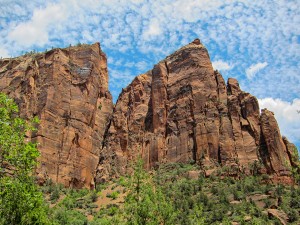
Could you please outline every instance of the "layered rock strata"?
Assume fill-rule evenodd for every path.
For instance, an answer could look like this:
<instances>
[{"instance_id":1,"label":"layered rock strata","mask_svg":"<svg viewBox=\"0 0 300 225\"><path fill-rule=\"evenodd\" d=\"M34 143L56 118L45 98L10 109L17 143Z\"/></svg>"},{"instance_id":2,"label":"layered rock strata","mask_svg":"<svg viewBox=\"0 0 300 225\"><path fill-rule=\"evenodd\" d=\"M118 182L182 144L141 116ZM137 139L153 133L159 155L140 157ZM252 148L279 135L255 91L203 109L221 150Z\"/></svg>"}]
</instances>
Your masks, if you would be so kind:
<instances>
[{"instance_id":1,"label":"layered rock strata","mask_svg":"<svg viewBox=\"0 0 300 225\"><path fill-rule=\"evenodd\" d=\"M112 99L108 89L108 78L106 58L105 54L101 51L99 42L90 46L72 47L64 49L55 49L41 54L28 54L24 56L12 59L5 59L0 61L0 91L6 93L16 101L19 106L21 118L30 118L37 115L40 120L37 132L32 134L31 138L38 143L38 148L41 153L37 170L39 183L51 178L55 183L61 183L67 186L79 188L84 187L93 188L95 172L99 162L99 157L106 129L110 121L110 117L113 109Z\"/></svg>"}]
</instances>

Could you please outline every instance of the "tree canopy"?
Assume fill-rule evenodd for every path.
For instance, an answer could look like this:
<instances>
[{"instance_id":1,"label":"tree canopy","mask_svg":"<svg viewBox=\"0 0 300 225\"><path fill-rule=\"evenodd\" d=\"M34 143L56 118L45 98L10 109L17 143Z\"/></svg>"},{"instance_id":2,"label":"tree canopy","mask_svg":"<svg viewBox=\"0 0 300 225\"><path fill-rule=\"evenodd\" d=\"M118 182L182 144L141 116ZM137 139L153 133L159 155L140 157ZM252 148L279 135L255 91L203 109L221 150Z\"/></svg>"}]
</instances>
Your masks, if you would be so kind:
<instances>
[{"instance_id":1,"label":"tree canopy","mask_svg":"<svg viewBox=\"0 0 300 225\"><path fill-rule=\"evenodd\" d=\"M37 164L37 158L39 154L35 144L29 141L26 141L26 133L34 130L33 124L39 121L34 118L29 122L23 119L18 116L18 108L15 102L6 95L1 93L0 94L0 224L48 224L47 219L47 215L42 194L36 185L32 173Z\"/></svg>"}]
</instances>

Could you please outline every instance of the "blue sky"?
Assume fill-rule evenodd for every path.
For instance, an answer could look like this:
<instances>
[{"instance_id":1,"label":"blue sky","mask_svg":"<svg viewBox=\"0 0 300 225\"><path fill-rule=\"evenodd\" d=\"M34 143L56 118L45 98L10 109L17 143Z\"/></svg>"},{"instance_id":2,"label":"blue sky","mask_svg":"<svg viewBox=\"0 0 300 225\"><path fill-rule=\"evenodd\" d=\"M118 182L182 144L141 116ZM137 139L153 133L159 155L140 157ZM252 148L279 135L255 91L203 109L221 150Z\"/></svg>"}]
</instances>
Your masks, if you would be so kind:
<instances>
[{"instance_id":1,"label":"blue sky","mask_svg":"<svg viewBox=\"0 0 300 225\"><path fill-rule=\"evenodd\" d=\"M282 134L300 146L300 115L297 111L300 107L300 1L278 0L239 0L160 0L145 1L139 0L80 0L28 1L0 0L0 56L5 57L16 56L31 50L42 51L56 47L65 47L71 44L100 42L103 50L108 56L110 90L115 102L122 88L129 84L135 76L152 68L155 63L182 46L199 37L208 50L215 69L219 70L225 78L234 77L238 79L243 90L247 91L259 98L261 108L267 108L274 112L281 128Z\"/></svg>"}]
</instances>

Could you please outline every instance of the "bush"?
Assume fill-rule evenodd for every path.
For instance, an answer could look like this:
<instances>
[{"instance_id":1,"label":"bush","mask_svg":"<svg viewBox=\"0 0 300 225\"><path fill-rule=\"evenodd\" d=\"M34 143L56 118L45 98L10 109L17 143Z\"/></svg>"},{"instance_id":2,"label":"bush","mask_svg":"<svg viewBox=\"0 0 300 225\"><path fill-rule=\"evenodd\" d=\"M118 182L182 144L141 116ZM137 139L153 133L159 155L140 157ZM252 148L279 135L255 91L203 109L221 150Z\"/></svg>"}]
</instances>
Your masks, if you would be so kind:
<instances>
[{"instance_id":1,"label":"bush","mask_svg":"<svg viewBox=\"0 0 300 225\"><path fill-rule=\"evenodd\" d=\"M115 191L111 193L108 193L106 196L106 197L111 198L114 200L117 199L118 195L119 197L119 193Z\"/></svg>"},{"instance_id":2,"label":"bush","mask_svg":"<svg viewBox=\"0 0 300 225\"><path fill-rule=\"evenodd\" d=\"M63 207L59 207L58 209L57 207L53 213L53 221L61 225L87 225L88 222L86 216L81 213L81 212L74 210L67 210L67 209Z\"/></svg>"},{"instance_id":3,"label":"bush","mask_svg":"<svg viewBox=\"0 0 300 225\"><path fill-rule=\"evenodd\" d=\"M60 191L58 187L56 186L50 196L50 200L52 204L53 203L57 202L57 201L60 197Z\"/></svg>"},{"instance_id":4,"label":"bush","mask_svg":"<svg viewBox=\"0 0 300 225\"><path fill-rule=\"evenodd\" d=\"M265 204L264 208L269 208L270 207L272 203L270 199L268 198L267 198L263 200Z\"/></svg>"},{"instance_id":5,"label":"bush","mask_svg":"<svg viewBox=\"0 0 300 225\"><path fill-rule=\"evenodd\" d=\"M89 196L89 200L92 202L96 202L98 198L98 195L96 191L92 191Z\"/></svg>"},{"instance_id":6,"label":"bush","mask_svg":"<svg viewBox=\"0 0 300 225\"><path fill-rule=\"evenodd\" d=\"M234 190L233 195L234 200L239 201L240 201L246 198L245 197L245 196L243 192L241 191L235 191Z\"/></svg>"},{"instance_id":7,"label":"bush","mask_svg":"<svg viewBox=\"0 0 300 225\"><path fill-rule=\"evenodd\" d=\"M66 209L70 209L68 210L75 208L76 204L75 205L75 200L71 198L68 196L66 197L65 197L59 205L62 206L66 207Z\"/></svg>"},{"instance_id":8,"label":"bush","mask_svg":"<svg viewBox=\"0 0 300 225\"><path fill-rule=\"evenodd\" d=\"M291 209L287 210L287 212L286 212L288 216L289 220L289 222L294 222L298 220L299 216L299 214L297 210L289 208Z\"/></svg>"}]
</instances>

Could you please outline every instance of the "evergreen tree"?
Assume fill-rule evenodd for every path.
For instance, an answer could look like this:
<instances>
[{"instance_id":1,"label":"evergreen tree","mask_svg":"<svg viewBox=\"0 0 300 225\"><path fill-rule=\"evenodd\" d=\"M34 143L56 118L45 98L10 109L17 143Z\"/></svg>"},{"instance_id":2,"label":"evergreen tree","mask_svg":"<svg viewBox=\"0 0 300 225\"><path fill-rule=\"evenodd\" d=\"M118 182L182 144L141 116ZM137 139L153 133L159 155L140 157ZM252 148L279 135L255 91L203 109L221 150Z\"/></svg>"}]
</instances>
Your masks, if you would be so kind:
<instances>
[{"instance_id":1,"label":"evergreen tree","mask_svg":"<svg viewBox=\"0 0 300 225\"><path fill-rule=\"evenodd\" d=\"M159 186L155 185L152 176L143 169L143 162L140 158L135 165L134 173L129 182L129 192L126 198L125 205L125 213L126 223L132 225L164 224L165 225L170 224L174 224L175 215L176 213L171 201L170 201L162 191Z\"/></svg>"}]
</instances>

